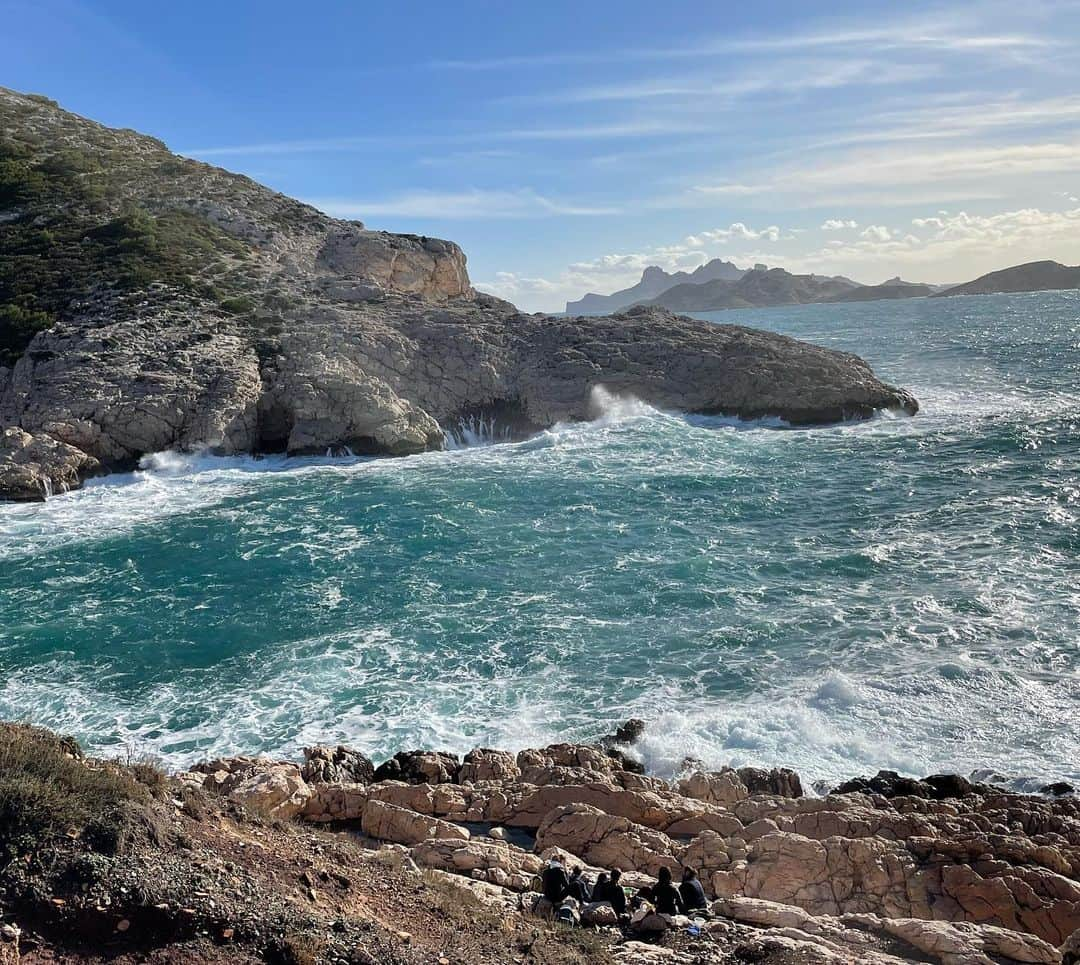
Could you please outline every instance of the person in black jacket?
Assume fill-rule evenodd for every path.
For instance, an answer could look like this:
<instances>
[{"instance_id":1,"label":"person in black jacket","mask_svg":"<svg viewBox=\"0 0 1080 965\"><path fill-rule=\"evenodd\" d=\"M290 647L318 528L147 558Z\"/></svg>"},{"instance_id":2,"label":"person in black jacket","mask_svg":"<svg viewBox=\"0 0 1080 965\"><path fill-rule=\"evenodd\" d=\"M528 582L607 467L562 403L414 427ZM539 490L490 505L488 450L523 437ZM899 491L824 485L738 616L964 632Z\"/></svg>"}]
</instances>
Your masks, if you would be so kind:
<instances>
[{"instance_id":1,"label":"person in black jacket","mask_svg":"<svg viewBox=\"0 0 1080 965\"><path fill-rule=\"evenodd\" d=\"M666 867L661 867L658 876L657 884L651 889L651 900L656 911L661 914L672 915L685 913L685 908L679 891L672 883L672 875L670 869Z\"/></svg>"},{"instance_id":2,"label":"person in black jacket","mask_svg":"<svg viewBox=\"0 0 1080 965\"><path fill-rule=\"evenodd\" d=\"M569 880L562 865L556 861L551 861L542 873L543 895L555 908L567 897L569 891Z\"/></svg>"},{"instance_id":3,"label":"person in black jacket","mask_svg":"<svg viewBox=\"0 0 1080 965\"><path fill-rule=\"evenodd\" d=\"M708 903L702 886L695 869L686 867L683 872L682 879L679 890L685 908L688 915L691 911L707 909Z\"/></svg>"}]
</instances>

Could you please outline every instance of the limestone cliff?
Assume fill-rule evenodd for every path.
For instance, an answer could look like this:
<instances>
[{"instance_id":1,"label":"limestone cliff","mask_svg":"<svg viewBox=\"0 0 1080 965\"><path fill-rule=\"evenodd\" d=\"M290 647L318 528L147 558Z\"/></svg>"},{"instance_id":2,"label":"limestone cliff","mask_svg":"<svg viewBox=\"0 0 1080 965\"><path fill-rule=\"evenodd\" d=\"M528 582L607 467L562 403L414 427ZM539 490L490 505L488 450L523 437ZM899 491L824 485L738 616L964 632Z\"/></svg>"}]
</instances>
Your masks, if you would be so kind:
<instances>
[{"instance_id":1,"label":"limestone cliff","mask_svg":"<svg viewBox=\"0 0 1080 965\"><path fill-rule=\"evenodd\" d=\"M449 241L369 230L357 222L339 221L240 176L171 154L159 141L130 131L108 129L62 110L48 99L0 90L0 498L34 499L75 486L88 474L131 466L145 453L172 448L209 448L224 453L276 451L307 453L347 447L355 452L397 455L441 447L446 428L464 416L493 412L522 432L589 416L590 396L597 385L671 408L751 417L776 415L802 425L869 415L881 408L917 409L910 394L882 383L859 358L765 332L680 318L663 309L638 309L607 318L577 319L520 314L512 305L471 290L462 251Z\"/></svg>"}]
</instances>

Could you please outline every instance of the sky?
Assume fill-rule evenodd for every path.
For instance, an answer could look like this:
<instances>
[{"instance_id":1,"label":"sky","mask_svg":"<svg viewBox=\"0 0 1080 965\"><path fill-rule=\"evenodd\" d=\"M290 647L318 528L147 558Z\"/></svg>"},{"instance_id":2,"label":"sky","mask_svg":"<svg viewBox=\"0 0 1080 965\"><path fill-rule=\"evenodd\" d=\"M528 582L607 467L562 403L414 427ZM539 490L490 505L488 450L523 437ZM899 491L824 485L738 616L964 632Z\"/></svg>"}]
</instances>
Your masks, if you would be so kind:
<instances>
[{"instance_id":1,"label":"sky","mask_svg":"<svg viewBox=\"0 0 1080 965\"><path fill-rule=\"evenodd\" d=\"M177 3L0 0L0 85L47 94L69 109L107 124L153 133L178 152L243 173L327 211L377 228L447 237L464 246L474 284L532 311L557 309L588 291L607 293L634 283L646 265L688 270L714 257L879 282L893 276L930 283L959 282L1007 265L1045 258L1080 264L1080 2L865 2L647 3L630 0L376 4L226 0Z\"/></svg>"}]
</instances>

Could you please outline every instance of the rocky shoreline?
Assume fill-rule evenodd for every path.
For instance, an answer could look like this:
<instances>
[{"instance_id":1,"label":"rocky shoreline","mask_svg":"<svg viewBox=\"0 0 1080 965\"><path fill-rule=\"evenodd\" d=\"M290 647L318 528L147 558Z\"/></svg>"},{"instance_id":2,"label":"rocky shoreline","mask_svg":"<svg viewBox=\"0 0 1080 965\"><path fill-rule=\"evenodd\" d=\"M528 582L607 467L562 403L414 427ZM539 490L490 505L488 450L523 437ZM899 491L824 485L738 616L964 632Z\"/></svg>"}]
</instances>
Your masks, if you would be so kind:
<instances>
[{"instance_id":1,"label":"rocky shoreline","mask_svg":"<svg viewBox=\"0 0 1080 965\"><path fill-rule=\"evenodd\" d=\"M152 137L96 125L42 98L0 88L0 120L12 134L0 147L11 181L0 204L0 258L11 270L0 274L0 499L34 501L72 489L94 474L132 469L144 455L173 449L233 454L343 452L395 456L439 449L462 421L483 420L520 437L561 422L593 419L597 389L679 411L754 418L774 416L802 426L870 416L883 408L915 413L919 405L910 393L881 381L861 358L772 333L680 317L662 308L636 308L610 317L576 318L527 314L471 287L463 251L451 241L371 230L359 222L338 220L235 174L175 155Z\"/></svg>"},{"instance_id":2,"label":"rocky shoreline","mask_svg":"<svg viewBox=\"0 0 1080 965\"><path fill-rule=\"evenodd\" d=\"M94 855L90 886L71 888L71 871L31 887L25 874L13 888L10 864L4 874L4 918L9 938L23 928L23 962L47 961L60 936L93 920L103 949L124 949L136 919L144 941L147 912L160 916L158 949L176 949L180 932L213 948L260 961L296 960L270 952L283 910L239 909L223 884L243 873L264 889L271 867L223 856L253 846L252 827L267 837L271 851L292 854L299 840L321 870L288 879L290 927L322 934L322 952L305 961L494 961L731 962L939 962L955 965L1022 962L1054 964L1080 961L1080 799L1064 785L1041 797L1012 793L951 774L907 779L888 772L846 783L824 797L808 796L797 773L784 769L694 769L672 782L643 774L628 745L641 724L632 722L596 745L560 744L515 753L479 748L462 758L442 752L408 750L379 765L345 746L309 747L301 763L243 756L209 761L162 780L160 794L139 820L159 837L155 845ZM588 878L617 867L631 889L650 884L660 869L696 868L711 905L706 921L672 920L668 929L645 933L618 927L606 912L573 934L532 915L534 878L551 857L584 868ZM368 906L391 900L379 889L393 881L394 901L418 895L408 914L426 922L433 889L450 889L471 910L453 926L463 947L433 956L428 938L442 935L442 925L416 926L367 908L368 930L378 921L381 956L354 957L345 948L372 947L341 895L326 903L324 891L363 892ZM146 880L146 866L185 866L201 854L201 864L221 870L213 882L181 887L179 895ZM493 913L509 934L553 942L562 958L485 946L484 924ZM85 832L72 832L56 852L76 847L81 867L89 858ZM170 841L165 824L182 825L184 842ZM211 924L178 930L174 915ZM18 962L9 940L0 962ZM120 891L120 880L138 880L137 888Z\"/></svg>"}]
</instances>

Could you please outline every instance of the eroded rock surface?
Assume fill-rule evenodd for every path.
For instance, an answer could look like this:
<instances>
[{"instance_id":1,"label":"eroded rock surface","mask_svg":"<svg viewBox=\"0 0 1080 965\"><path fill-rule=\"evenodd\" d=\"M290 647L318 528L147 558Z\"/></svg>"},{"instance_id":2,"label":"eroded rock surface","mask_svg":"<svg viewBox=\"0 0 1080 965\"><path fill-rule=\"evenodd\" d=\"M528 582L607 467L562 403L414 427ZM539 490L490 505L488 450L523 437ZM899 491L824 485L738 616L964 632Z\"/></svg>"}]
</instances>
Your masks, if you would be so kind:
<instances>
[{"instance_id":1,"label":"eroded rock surface","mask_svg":"<svg viewBox=\"0 0 1080 965\"><path fill-rule=\"evenodd\" d=\"M295 765L242 760L204 765L203 785L237 800L249 793L259 806L294 812L314 821L359 821L366 835L409 846L408 856L418 865L468 877L511 893L527 893L546 859L584 866L587 877L616 867L624 871L623 884L637 888L663 868L695 868L712 903L712 930L749 926L763 931L746 939L744 953L763 961L888 962L920 960L959 965L1018 962L1057 964L1080 928L1080 802L1073 796L1039 799L947 776L895 781L888 788L914 790L915 796L851 791L822 798L801 796L801 783L792 771L728 770L692 773L674 784L620 769L602 746L559 744L515 754L477 748L460 765L450 756L410 752L391 760L404 780L295 786Z\"/></svg>"},{"instance_id":2,"label":"eroded rock surface","mask_svg":"<svg viewBox=\"0 0 1080 965\"><path fill-rule=\"evenodd\" d=\"M73 485L97 469L132 468L144 454L170 449L205 449L226 454L284 451L297 454L333 451L403 455L441 447L462 420L483 415L514 434L596 416L611 395L627 394L668 409L747 417L778 416L800 425L863 417L883 408L917 410L910 394L881 382L860 358L767 332L694 320L655 308L636 308L612 317L577 318L525 315L507 303L472 291L461 249L446 240L373 231L356 222L342 222L228 172L172 155L154 139L104 128L31 98L0 89L0 113L28 137L21 149L44 164L60 144L92 173L49 181L48 205L29 200L2 214L11 238L30 238L35 217L103 244L65 248L83 272L77 280L42 276L52 316L15 359L0 356L0 427L19 427L37 440L37 448L0 447L0 498L37 498ZM132 239L153 254L127 269L125 251L103 243L113 237ZM104 195L90 204L79 192L96 169Z\"/></svg>"}]
</instances>

